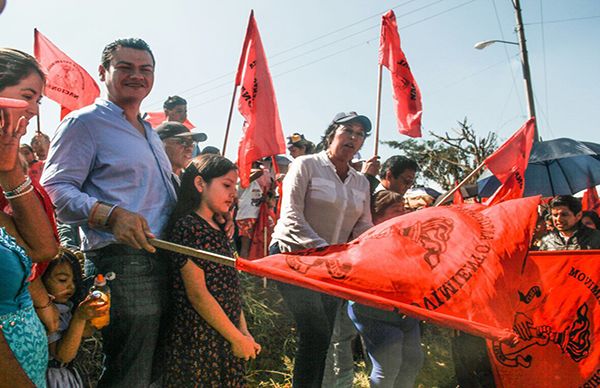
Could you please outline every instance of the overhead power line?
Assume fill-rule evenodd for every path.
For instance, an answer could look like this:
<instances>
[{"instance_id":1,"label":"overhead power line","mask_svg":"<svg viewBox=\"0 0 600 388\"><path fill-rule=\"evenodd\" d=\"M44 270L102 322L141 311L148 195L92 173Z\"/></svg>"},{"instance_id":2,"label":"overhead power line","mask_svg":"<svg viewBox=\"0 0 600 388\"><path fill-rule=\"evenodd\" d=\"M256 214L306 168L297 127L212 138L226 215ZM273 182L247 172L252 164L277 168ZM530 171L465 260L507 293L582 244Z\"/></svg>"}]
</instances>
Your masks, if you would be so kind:
<instances>
[{"instance_id":1,"label":"overhead power line","mask_svg":"<svg viewBox=\"0 0 600 388\"><path fill-rule=\"evenodd\" d=\"M372 15L329 32L318 36L312 39L286 49L268 57L268 61L283 54L302 47L331 36L331 35L355 26L371 19L379 17L388 10L386 10ZM306 51L291 58L276 63L269 66L272 68L302 56L319 50L373 29L378 28L381 24L377 24L342 37L336 40ZM236 73L232 71L200 83L183 90L174 93L182 95L195 89L205 86L222 79L232 77ZM397 19L407 16L435 5L448 0L437 0L428 4L401 14L397 15ZM408 25L402 28L409 27L432 18L461 7L476 0L472 0L468 2L457 5L459 6L452 7L440 13L435 14ZM221 83L205 91L196 93L187 97L197 96L225 85ZM418 0L409 0L390 8L395 10ZM157 100L148 104L149 108L162 106L162 101Z\"/></svg>"}]
</instances>

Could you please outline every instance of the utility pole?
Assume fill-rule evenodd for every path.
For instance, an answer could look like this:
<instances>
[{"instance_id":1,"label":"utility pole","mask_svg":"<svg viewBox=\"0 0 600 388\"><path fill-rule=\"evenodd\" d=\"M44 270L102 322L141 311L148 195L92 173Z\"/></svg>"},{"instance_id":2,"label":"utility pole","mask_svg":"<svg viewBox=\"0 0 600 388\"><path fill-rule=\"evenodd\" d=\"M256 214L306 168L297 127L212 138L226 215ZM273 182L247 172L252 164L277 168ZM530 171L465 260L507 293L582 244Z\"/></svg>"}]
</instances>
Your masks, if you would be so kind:
<instances>
[{"instance_id":1,"label":"utility pole","mask_svg":"<svg viewBox=\"0 0 600 388\"><path fill-rule=\"evenodd\" d=\"M525 93L526 95L529 118L536 117L534 124L535 127L534 132L534 141L540 141L537 123L538 119L535 112L534 98L529 63L524 28L521 13L520 0L512 0L515 11L516 19L516 29L518 36L518 41L520 49L520 54L523 76L525 84Z\"/></svg>"}]
</instances>

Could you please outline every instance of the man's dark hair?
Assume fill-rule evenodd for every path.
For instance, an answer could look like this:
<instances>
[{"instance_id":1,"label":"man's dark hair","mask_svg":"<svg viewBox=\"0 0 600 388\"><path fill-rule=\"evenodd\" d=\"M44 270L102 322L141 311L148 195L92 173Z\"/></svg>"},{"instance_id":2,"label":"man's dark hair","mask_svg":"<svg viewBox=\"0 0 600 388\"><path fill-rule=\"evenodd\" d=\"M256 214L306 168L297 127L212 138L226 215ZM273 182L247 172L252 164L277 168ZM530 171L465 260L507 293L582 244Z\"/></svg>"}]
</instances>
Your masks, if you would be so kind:
<instances>
[{"instance_id":1,"label":"man's dark hair","mask_svg":"<svg viewBox=\"0 0 600 388\"><path fill-rule=\"evenodd\" d=\"M123 39L118 39L110 43L103 49L101 59L101 63L104 68L108 69L114 53L119 47L129 48L146 51L150 54L154 66L155 62L155 58L148 44L143 40L139 38L121 38Z\"/></svg>"},{"instance_id":2,"label":"man's dark hair","mask_svg":"<svg viewBox=\"0 0 600 388\"><path fill-rule=\"evenodd\" d=\"M176 96L169 96L165 102L164 101L163 108L165 110L172 110L175 106L180 105L187 105L187 101L183 98L175 95Z\"/></svg>"},{"instance_id":3,"label":"man's dark hair","mask_svg":"<svg viewBox=\"0 0 600 388\"><path fill-rule=\"evenodd\" d=\"M387 159L381 166L379 173L380 178L384 179L388 171L390 171L393 177L396 178L400 175L406 170L418 171L418 165L415 161L404 156L396 155Z\"/></svg>"},{"instance_id":4,"label":"man's dark hair","mask_svg":"<svg viewBox=\"0 0 600 388\"><path fill-rule=\"evenodd\" d=\"M561 206L565 206L575 215L582 211L582 205L581 200L570 195L561 195L554 197L551 201L549 205L550 209L552 209Z\"/></svg>"}]
</instances>

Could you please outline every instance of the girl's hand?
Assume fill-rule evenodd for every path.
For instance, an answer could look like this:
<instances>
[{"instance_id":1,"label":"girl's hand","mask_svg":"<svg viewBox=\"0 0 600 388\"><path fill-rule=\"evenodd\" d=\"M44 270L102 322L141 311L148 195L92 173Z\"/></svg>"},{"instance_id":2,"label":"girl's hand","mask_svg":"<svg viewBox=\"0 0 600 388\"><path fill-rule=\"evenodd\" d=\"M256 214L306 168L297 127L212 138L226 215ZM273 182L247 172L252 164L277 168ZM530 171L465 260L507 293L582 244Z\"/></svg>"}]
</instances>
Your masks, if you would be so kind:
<instances>
[{"instance_id":1,"label":"girl's hand","mask_svg":"<svg viewBox=\"0 0 600 388\"><path fill-rule=\"evenodd\" d=\"M20 142L20 139L26 132L28 121L24 116L17 118L12 109L0 108L0 172L9 172L14 170L18 163L19 158L18 158Z\"/></svg>"},{"instance_id":2,"label":"girl's hand","mask_svg":"<svg viewBox=\"0 0 600 388\"><path fill-rule=\"evenodd\" d=\"M255 342L252 336L243 335L231 343L232 347L232 351L235 357L242 358L247 361L250 359L255 359L261 348L260 345Z\"/></svg>"},{"instance_id":3,"label":"girl's hand","mask_svg":"<svg viewBox=\"0 0 600 388\"><path fill-rule=\"evenodd\" d=\"M99 317L109 313L109 305L101 300L92 297L88 295L86 299L80 303L75 313L75 317L81 320L88 321L93 318Z\"/></svg>"}]
</instances>

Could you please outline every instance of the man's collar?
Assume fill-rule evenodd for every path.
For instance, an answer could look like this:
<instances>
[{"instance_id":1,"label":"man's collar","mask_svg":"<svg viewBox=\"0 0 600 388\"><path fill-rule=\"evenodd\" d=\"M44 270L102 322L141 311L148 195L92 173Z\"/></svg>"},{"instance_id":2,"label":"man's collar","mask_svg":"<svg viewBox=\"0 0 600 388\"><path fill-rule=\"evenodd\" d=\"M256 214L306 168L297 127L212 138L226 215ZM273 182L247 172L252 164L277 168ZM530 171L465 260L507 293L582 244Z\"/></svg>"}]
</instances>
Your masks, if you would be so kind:
<instances>
[{"instance_id":1,"label":"man's collar","mask_svg":"<svg viewBox=\"0 0 600 388\"><path fill-rule=\"evenodd\" d=\"M103 98L97 98L95 101L96 104L105 107L115 113L121 115L124 113L123 109L113 102Z\"/></svg>"}]
</instances>

